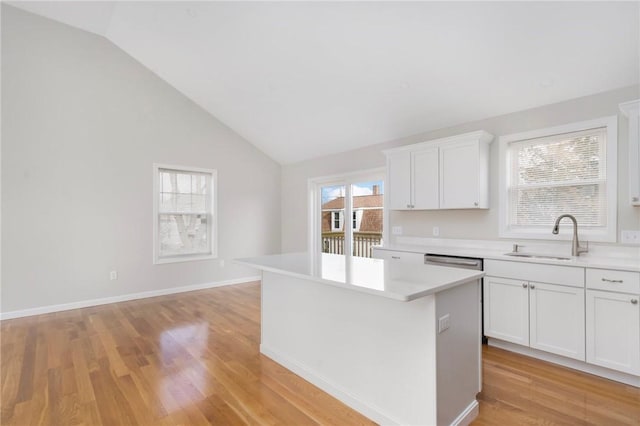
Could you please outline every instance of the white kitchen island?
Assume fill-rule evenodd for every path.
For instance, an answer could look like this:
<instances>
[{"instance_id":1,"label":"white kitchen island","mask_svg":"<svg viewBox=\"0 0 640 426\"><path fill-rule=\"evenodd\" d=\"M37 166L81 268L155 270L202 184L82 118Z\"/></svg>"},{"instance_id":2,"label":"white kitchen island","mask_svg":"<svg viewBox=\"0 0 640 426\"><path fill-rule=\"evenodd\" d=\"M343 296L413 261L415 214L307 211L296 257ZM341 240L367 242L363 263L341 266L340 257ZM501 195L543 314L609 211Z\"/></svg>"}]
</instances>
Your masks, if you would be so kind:
<instances>
[{"instance_id":1,"label":"white kitchen island","mask_svg":"<svg viewBox=\"0 0 640 426\"><path fill-rule=\"evenodd\" d=\"M355 258L345 265L344 256L332 255L285 254L237 260L241 264L262 270L262 317L261 352L373 420L381 424L420 425L468 424L478 413L476 394L481 390L481 367L480 280L483 272L426 265L407 264L376 259Z\"/></svg>"}]
</instances>

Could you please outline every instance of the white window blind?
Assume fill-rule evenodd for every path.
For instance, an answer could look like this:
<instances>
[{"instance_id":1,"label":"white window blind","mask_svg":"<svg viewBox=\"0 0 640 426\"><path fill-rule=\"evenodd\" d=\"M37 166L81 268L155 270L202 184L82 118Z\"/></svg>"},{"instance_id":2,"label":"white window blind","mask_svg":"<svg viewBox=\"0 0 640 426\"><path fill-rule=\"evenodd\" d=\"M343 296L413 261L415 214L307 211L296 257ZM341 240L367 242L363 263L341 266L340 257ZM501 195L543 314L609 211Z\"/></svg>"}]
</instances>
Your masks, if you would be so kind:
<instances>
[{"instance_id":1,"label":"white window blind","mask_svg":"<svg viewBox=\"0 0 640 426\"><path fill-rule=\"evenodd\" d=\"M607 226L607 157L607 127L591 129L511 142L508 146L507 156L508 160L508 221L511 229L539 227L549 230L558 216L565 213L573 214L582 228L603 228Z\"/></svg>"},{"instance_id":2,"label":"white window blind","mask_svg":"<svg viewBox=\"0 0 640 426\"><path fill-rule=\"evenodd\" d=\"M156 167L157 190L156 221L156 261L187 260L191 258L200 258L214 255L212 216L213 212L214 171L206 171L174 168Z\"/></svg>"}]
</instances>

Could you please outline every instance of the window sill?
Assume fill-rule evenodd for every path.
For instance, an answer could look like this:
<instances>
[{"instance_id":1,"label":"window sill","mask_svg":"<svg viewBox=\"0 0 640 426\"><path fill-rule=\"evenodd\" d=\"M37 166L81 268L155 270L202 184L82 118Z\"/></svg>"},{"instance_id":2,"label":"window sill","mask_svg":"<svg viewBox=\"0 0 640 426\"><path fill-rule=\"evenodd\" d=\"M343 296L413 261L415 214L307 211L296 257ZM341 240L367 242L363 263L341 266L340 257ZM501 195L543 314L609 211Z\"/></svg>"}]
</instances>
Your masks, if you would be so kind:
<instances>
[{"instance_id":1,"label":"window sill","mask_svg":"<svg viewBox=\"0 0 640 426\"><path fill-rule=\"evenodd\" d=\"M179 256L169 258L165 258L155 259L154 260L153 264L156 265L160 264L177 263L195 261L209 260L216 259L218 255L212 254L205 255L201 255Z\"/></svg>"}]
</instances>

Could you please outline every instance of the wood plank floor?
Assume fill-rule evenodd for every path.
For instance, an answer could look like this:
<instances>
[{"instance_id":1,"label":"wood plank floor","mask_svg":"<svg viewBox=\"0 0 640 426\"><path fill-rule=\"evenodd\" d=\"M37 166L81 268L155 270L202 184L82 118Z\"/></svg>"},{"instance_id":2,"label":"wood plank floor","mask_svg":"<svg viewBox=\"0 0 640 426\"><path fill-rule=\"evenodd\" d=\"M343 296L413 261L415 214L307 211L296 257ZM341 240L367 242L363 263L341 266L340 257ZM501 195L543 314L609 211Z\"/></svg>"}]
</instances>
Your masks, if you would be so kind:
<instances>
[{"instance_id":1,"label":"wood plank floor","mask_svg":"<svg viewBox=\"0 0 640 426\"><path fill-rule=\"evenodd\" d=\"M216 425L253 424L306 425L364 425L372 422L259 353L260 323L260 287L257 282L5 321L0 332L1 425ZM484 389L480 396L480 414L474 425L564 424L569 425L640 425L640 389L623 385L493 348L484 348Z\"/></svg>"}]
</instances>

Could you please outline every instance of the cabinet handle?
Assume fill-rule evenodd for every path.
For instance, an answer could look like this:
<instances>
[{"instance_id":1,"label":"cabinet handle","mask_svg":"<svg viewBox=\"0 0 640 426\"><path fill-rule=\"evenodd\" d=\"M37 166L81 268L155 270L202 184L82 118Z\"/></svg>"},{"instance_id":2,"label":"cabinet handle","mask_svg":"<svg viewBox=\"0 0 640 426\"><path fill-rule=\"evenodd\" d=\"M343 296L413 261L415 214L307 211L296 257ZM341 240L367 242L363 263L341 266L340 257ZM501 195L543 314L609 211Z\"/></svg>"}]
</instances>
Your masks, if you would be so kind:
<instances>
[{"instance_id":1,"label":"cabinet handle","mask_svg":"<svg viewBox=\"0 0 640 426\"><path fill-rule=\"evenodd\" d=\"M527 283L522 283L522 287L525 288L529 287L528 286Z\"/></svg>"},{"instance_id":2,"label":"cabinet handle","mask_svg":"<svg viewBox=\"0 0 640 426\"><path fill-rule=\"evenodd\" d=\"M407 208L411 208L411 205L409 204L406 205Z\"/></svg>"},{"instance_id":3,"label":"cabinet handle","mask_svg":"<svg viewBox=\"0 0 640 426\"><path fill-rule=\"evenodd\" d=\"M474 202L474 206L478 207L477 206L480 204L478 202Z\"/></svg>"},{"instance_id":4,"label":"cabinet handle","mask_svg":"<svg viewBox=\"0 0 640 426\"><path fill-rule=\"evenodd\" d=\"M636 304L638 304L638 299L631 299L631 303L635 305Z\"/></svg>"},{"instance_id":5,"label":"cabinet handle","mask_svg":"<svg viewBox=\"0 0 640 426\"><path fill-rule=\"evenodd\" d=\"M634 196L633 198L632 196L632 201L635 202L636 202L640 201L640 197Z\"/></svg>"},{"instance_id":6,"label":"cabinet handle","mask_svg":"<svg viewBox=\"0 0 640 426\"><path fill-rule=\"evenodd\" d=\"M535 285L531 284L530 287L530 289L535 289Z\"/></svg>"},{"instance_id":7,"label":"cabinet handle","mask_svg":"<svg viewBox=\"0 0 640 426\"><path fill-rule=\"evenodd\" d=\"M604 282L617 283L623 283L623 280L613 280L605 278L600 279Z\"/></svg>"},{"instance_id":8,"label":"cabinet handle","mask_svg":"<svg viewBox=\"0 0 640 426\"><path fill-rule=\"evenodd\" d=\"M392 259L397 259L398 260L401 258L398 256L392 256L391 255Z\"/></svg>"}]
</instances>

